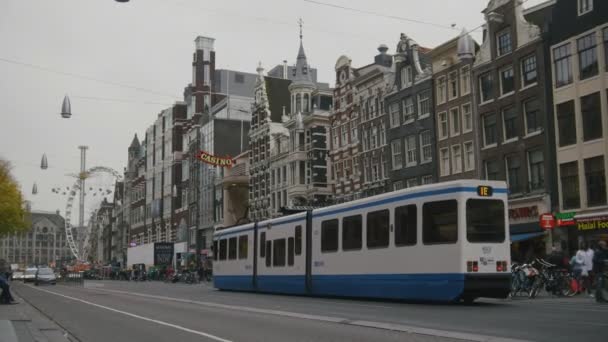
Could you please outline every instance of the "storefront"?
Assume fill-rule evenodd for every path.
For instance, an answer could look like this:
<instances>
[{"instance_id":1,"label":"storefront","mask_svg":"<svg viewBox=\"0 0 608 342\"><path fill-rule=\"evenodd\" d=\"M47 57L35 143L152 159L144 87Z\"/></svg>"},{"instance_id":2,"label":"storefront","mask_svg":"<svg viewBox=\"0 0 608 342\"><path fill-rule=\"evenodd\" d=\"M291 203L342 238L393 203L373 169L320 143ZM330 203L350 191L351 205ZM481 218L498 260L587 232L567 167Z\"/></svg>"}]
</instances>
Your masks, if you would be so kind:
<instances>
[{"instance_id":1,"label":"storefront","mask_svg":"<svg viewBox=\"0 0 608 342\"><path fill-rule=\"evenodd\" d=\"M522 262L531 260L535 257L542 256L546 254L549 235L539 224L539 218L543 213L550 212L550 200L548 195L540 197L515 200L509 201L509 225L511 244L511 256L513 261Z\"/></svg>"},{"instance_id":2,"label":"storefront","mask_svg":"<svg viewBox=\"0 0 608 342\"><path fill-rule=\"evenodd\" d=\"M594 247L596 246L598 241L603 240L608 241L608 211L602 212L583 213L569 212L556 213L556 222L558 227L555 230L554 242L559 242L560 247L571 255L579 248L580 244L584 242Z\"/></svg>"}]
</instances>

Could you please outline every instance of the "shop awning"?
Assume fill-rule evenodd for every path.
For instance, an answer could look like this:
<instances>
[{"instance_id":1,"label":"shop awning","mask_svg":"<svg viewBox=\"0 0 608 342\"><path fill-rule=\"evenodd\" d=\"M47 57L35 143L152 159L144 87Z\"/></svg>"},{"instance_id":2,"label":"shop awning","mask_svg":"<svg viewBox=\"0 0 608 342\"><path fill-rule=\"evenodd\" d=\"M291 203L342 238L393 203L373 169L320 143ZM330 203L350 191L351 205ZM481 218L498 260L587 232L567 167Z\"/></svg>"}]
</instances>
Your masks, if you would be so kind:
<instances>
[{"instance_id":1,"label":"shop awning","mask_svg":"<svg viewBox=\"0 0 608 342\"><path fill-rule=\"evenodd\" d=\"M511 236L511 242L515 242L522 241L534 238L546 234L543 232L535 232L533 233L513 234Z\"/></svg>"}]
</instances>

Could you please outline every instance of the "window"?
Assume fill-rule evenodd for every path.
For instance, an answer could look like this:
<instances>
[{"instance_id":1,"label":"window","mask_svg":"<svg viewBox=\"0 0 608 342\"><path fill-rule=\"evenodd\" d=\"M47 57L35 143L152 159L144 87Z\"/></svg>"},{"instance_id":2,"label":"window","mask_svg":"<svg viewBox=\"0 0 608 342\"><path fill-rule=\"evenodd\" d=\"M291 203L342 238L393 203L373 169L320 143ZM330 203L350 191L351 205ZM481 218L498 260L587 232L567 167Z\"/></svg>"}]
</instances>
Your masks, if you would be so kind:
<instances>
[{"instance_id":1,"label":"window","mask_svg":"<svg viewBox=\"0 0 608 342\"><path fill-rule=\"evenodd\" d=\"M460 125L461 121L460 120L459 107L456 107L451 109L450 110L451 136L459 135L460 133Z\"/></svg>"},{"instance_id":2,"label":"window","mask_svg":"<svg viewBox=\"0 0 608 342\"><path fill-rule=\"evenodd\" d=\"M452 148L452 173L456 174L462 172L462 153L461 146L459 145L453 145Z\"/></svg>"},{"instance_id":3,"label":"window","mask_svg":"<svg viewBox=\"0 0 608 342\"><path fill-rule=\"evenodd\" d=\"M544 158L542 149L538 149L540 150L528 151L529 175L529 187L530 191L533 191L543 189L544 185Z\"/></svg>"},{"instance_id":4,"label":"window","mask_svg":"<svg viewBox=\"0 0 608 342\"><path fill-rule=\"evenodd\" d=\"M496 114L487 114L482 117L483 125L483 130L484 146L486 147L494 145L497 143L496 130Z\"/></svg>"},{"instance_id":5,"label":"window","mask_svg":"<svg viewBox=\"0 0 608 342\"><path fill-rule=\"evenodd\" d=\"M432 137L430 129L425 131L420 132L421 150L421 163L424 163L432 161Z\"/></svg>"},{"instance_id":6,"label":"window","mask_svg":"<svg viewBox=\"0 0 608 342\"><path fill-rule=\"evenodd\" d=\"M234 81L237 83L244 83L244 75L239 73L235 73L234 76Z\"/></svg>"},{"instance_id":7,"label":"window","mask_svg":"<svg viewBox=\"0 0 608 342\"><path fill-rule=\"evenodd\" d=\"M506 156L505 160L507 173L507 181L509 188L510 194L521 192L521 184L520 173L521 163L519 157L514 155Z\"/></svg>"},{"instance_id":8,"label":"window","mask_svg":"<svg viewBox=\"0 0 608 342\"><path fill-rule=\"evenodd\" d=\"M570 45L569 43L553 49L553 53L555 78L555 86L558 88L565 85L572 83L572 73L571 62Z\"/></svg>"},{"instance_id":9,"label":"window","mask_svg":"<svg viewBox=\"0 0 608 342\"><path fill-rule=\"evenodd\" d=\"M294 239L293 237L289 237L288 240L288 249L287 254L288 262L287 260L288 266L293 266L294 264Z\"/></svg>"},{"instance_id":10,"label":"window","mask_svg":"<svg viewBox=\"0 0 608 342\"><path fill-rule=\"evenodd\" d=\"M396 246L406 246L415 245L417 242L417 212L416 205L407 205L395 209L395 227L394 225L395 243Z\"/></svg>"},{"instance_id":11,"label":"window","mask_svg":"<svg viewBox=\"0 0 608 342\"><path fill-rule=\"evenodd\" d=\"M382 121L379 127L380 131L380 140L379 147L382 146L386 145L386 127L384 121Z\"/></svg>"},{"instance_id":12,"label":"window","mask_svg":"<svg viewBox=\"0 0 608 342\"><path fill-rule=\"evenodd\" d=\"M508 141L512 139L516 139L518 135L518 130L517 113L515 107L510 107L503 110L502 114L503 116L503 125L504 141Z\"/></svg>"},{"instance_id":13,"label":"window","mask_svg":"<svg viewBox=\"0 0 608 342\"><path fill-rule=\"evenodd\" d=\"M401 82L402 88L405 88L411 86L413 82L413 77L412 70L411 66L406 66L401 69Z\"/></svg>"},{"instance_id":14,"label":"window","mask_svg":"<svg viewBox=\"0 0 608 342\"><path fill-rule=\"evenodd\" d=\"M493 77L490 71L486 73L481 75L479 78L480 100L482 104L492 100L494 98L494 94Z\"/></svg>"},{"instance_id":15,"label":"window","mask_svg":"<svg viewBox=\"0 0 608 342\"><path fill-rule=\"evenodd\" d=\"M441 165L440 168L441 176L446 176L450 175L450 155L449 150L448 148L444 148L440 150Z\"/></svg>"},{"instance_id":16,"label":"window","mask_svg":"<svg viewBox=\"0 0 608 342\"><path fill-rule=\"evenodd\" d=\"M205 64L203 67L203 75L204 73L203 85L210 85L210 68L209 64Z\"/></svg>"},{"instance_id":17,"label":"window","mask_svg":"<svg viewBox=\"0 0 608 342\"><path fill-rule=\"evenodd\" d=\"M581 80L597 75L599 70L598 67L598 61L596 43L596 33L594 32L577 40L577 44L579 57L579 77Z\"/></svg>"},{"instance_id":18,"label":"window","mask_svg":"<svg viewBox=\"0 0 608 342\"><path fill-rule=\"evenodd\" d=\"M446 78L447 77L443 76L438 78L437 85L437 103L440 104L446 102L447 90Z\"/></svg>"},{"instance_id":19,"label":"window","mask_svg":"<svg viewBox=\"0 0 608 342\"><path fill-rule=\"evenodd\" d=\"M430 91L426 91L421 94L418 95L418 119L421 119L430 115L431 106L430 95Z\"/></svg>"},{"instance_id":20,"label":"window","mask_svg":"<svg viewBox=\"0 0 608 342\"><path fill-rule=\"evenodd\" d=\"M562 191L562 203L563 209L571 209L580 207L579 181L578 174L578 161L566 163L560 165L560 175Z\"/></svg>"},{"instance_id":21,"label":"window","mask_svg":"<svg viewBox=\"0 0 608 342\"><path fill-rule=\"evenodd\" d=\"M507 28L497 34L497 52L498 56L502 56L511 52L512 50L512 44L511 37L510 28Z\"/></svg>"},{"instance_id":22,"label":"window","mask_svg":"<svg viewBox=\"0 0 608 342\"><path fill-rule=\"evenodd\" d=\"M414 106L413 99L411 96L406 98L403 101L403 123L405 124L411 122L415 119Z\"/></svg>"},{"instance_id":23,"label":"window","mask_svg":"<svg viewBox=\"0 0 608 342\"><path fill-rule=\"evenodd\" d=\"M351 122L351 140L352 142L356 142L358 139L357 128L358 124L357 120L355 120Z\"/></svg>"},{"instance_id":24,"label":"window","mask_svg":"<svg viewBox=\"0 0 608 342\"><path fill-rule=\"evenodd\" d=\"M267 251L267 256L265 260L265 263L266 267L271 267L272 263L272 241L266 241L265 248Z\"/></svg>"},{"instance_id":25,"label":"window","mask_svg":"<svg viewBox=\"0 0 608 342\"><path fill-rule=\"evenodd\" d=\"M243 236L239 236L238 247L238 258L241 259L247 259L248 255L248 236L246 235L241 235Z\"/></svg>"},{"instance_id":26,"label":"window","mask_svg":"<svg viewBox=\"0 0 608 342\"><path fill-rule=\"evenodd\" d=\"M466 66L462 67L460 72L461 86L461 93L462 95L466 95L470 93L470 68L469 66Z\"/></svg>"},{"instance_id":27,"label":"window","mask_svg":"<svg viewBox=\"0 0 608 342\"><path fill-rule=\"evenodd\" d=\"M371 130L371 149L375 149L377 146L378 140L377 142L378 136L377 127L375 126L373 126Z\"/></svg>"},{"instance_id":28,"label":"window","mask_svg":"<svg viewBox=\"0 0 608 342\"><path fill-rule=\"evenodd\" d=\"M578 16L583 15L592 11L593 9L593 0L577 0L578 4Z\"/></svg>"},{"instance_id":29,"label":"window","mask_svg":"<svg viewBox=\"0 0 608 342\"><path fill-rule=\"evenodd\" d=\"M217 241L213 241L213 245L212 249L215 262L216 260L217 262L219 254L218 245L218 241L216 240Z\"/></svg>"},{"instance_id":30,"label":"window","mask_svg":"<svg viewBox=\"0 0 608 342\"><path fill-rule=\"evenodd\" d=\"M602 121L600 93L599 92L587 96L581 97L581 109L583 128L583 140L587 141L601 138L603 133L602 126Z\"/></svg>"},{"instance_id":31,"label":"window","mask_svg":"<svg viewBox=\"0 0 608 342\"><path fill-rule=\"evenodd\" d=\"M233 237L228 239L228 258L229 260L233 260L237 258L237 237Z\"/></svg>"},{"instance_id":32,"label":"window","mask_svg":"<svg viewBox=\"0 0 608 342\"><path fill-rule=\"evenodd\" d=\"M266 253L265 254L266 238L266 234L265 232L261 232L260 235L260 257L263 258L265 257Z\"/></svg>"},{"instance_id":33,"label":"window","mask_svg":"<svg viewBox=\"0 0 608 342\"><path fill-rule=\"evenodd\" d=\"M577 138L576 135L576 129L575 114L574 101L572 100L567 102L556 105L557 113L559 144L560 147L571 145L576 143Z\"/></svg>"},{"instance_id":34,"label":"window","mask_svg":"<svg viewBox=\"0 0 608 342\"><path fill-rule=\"evenodd\" d=\"M296 226L295 229L295 254L297 255L301 255L302 249L302 226Z\"/></svg>"},{"instance_id":35,"label":"window","mask_svg":"<svg viewBox=\"0 0 608 342\"><path fill-rule=\"evenodd\" d=\"M348 124L345 124L341 126L341 146L343 146L348 144ZM301 142L300 145L304 144L304 142Z\"/></svg>"},{"instance_id":36,"label":"window","mask_svg":"<svg viewBox=\"0 0 608 342\"><path fill-rule=\"evenodd\" d=\"M458 76L456 71L452 71L448 76L448 90L449 98L450 100L454 99L458 97Z\"/></svg>"},{"instance_id":37,"label":"window","mask_svg":"<svg viewBox=\"0 0 608 342\"><path fill-rule=\"evenodd\" d=\"M537 68L536 55L531 55L524 58L521 63L522 77L522 86L527 87L537 83Z\"/></svg>"},{"instance_id":38,"label":"window","mask_svg":"<svg viewBox=\"0 0 608 342\"><path fill-rule=\"evenodd\" d=\"M473 127L472 126L472 117L471 104L465 104L463 105L462 106L462 111L463 123L462 132L465 133L472 131Z\"/></svg>"},{"instance_id":39,"label":"window","mask_svg":"<svg viewBox=\"0 0 608 342\"><path fill-rule=\"evenodd\" d=\"M336 127L332 129L333 143L334 147L336 148L340 147L339 141L338 128Z\"/></svg>"},{"instance_id":40,"label":"window","mask_svg":"<svg viewBox=\"0 0 608 342\"><path fill-rule=\"evenodd\" d=\"M390 113L389 117L390 121L390 126L391 128L396 127L400 125L400 121L399 116L400 116L399 107L399 103L392 103L389 107Z\"/></svg>"},{"instance_id":41,"label":"window","mask_svg":"<svg viewBox=\"0 0 608 342\"><path fill-rule=\"evenodd\" d=\"M403 165L402 164L402 158L401 141L402 140L398 139L391 142L392 164L393 171L394 170L401 169Z\"/></svg>"},{"instance_id":42,"label":"window","mask_svg":"<svg viewBox=\"0 0 608 342\"><path fill-rule=\"evenodd\" d=\"M604 156L596 156L598 157L589 158L584 160L585 174L587 190L587 204L589 207L594 206L604 205L607 203L606 196L606 185L604 163Z\"/></svg>"},{"instance_id":43,"label":"window","mask_svg":"<svg viewBox=\"0 0 608 342\"><path fill-rule=\"evenodd\" d=\"M370 248L377 248L388 247L389 243L389 210L382 210L380 211L371 212L367 214L367 223L366 227L367 247Z\"/></svg>"},{"instance_id":44,"label":"window","mask_svg":"<svg viewBox=\"0 0 608 342\"><path fill-rule=\"evenodd\" d=\"M543 131L543 124L542 117L540 114L540 105L538 99L533 98L524 102L523 107L525 115L526 134L531 134L537 132Z\"/></svg>"},{"instance_id":45,"label":"window","mask_svg":"<svg viewBox=\"0 0 608 342\"><path fill-rule=\"evenodd\" d=\"M439 121L438 119L439 125L439 139L444 139L448 137L448 123L447 112L442 112L438 114Z\"/></svg>"},{"instance_id":46,"label":"window","mask_svg":"<svg viewBox=\"0 0 608 342\"><path fill-rule=\"evenodd\" d=\"M343 218L342 223L342 249L346 251L347 250L357 250L362 248L362 215L357 215Z\"/></svg>"},{"instance_id":47,"label":"window","mask_svg":"<svg viewBox=\"0 0 608 342\"><path fill-rule=\"evenodd\" d=\"M338 229L339 224L337 219L333 219L331 220L323 221L321 227L321 252L334 252L338 250L338 241L339 227Z\"/></svg>"},{"instance_id":48,"label":"window","mask_svg":"<svg viewBox=\"0 0 608 342\"><path fill-rule=\"evenodd\" d=\"M403 189L403 181L397 181L393 183L393 191L395 191Z\"/></svg>"},{"instance_id":49,"label":"window","mask_svg":"<svg viewBox=\"0 0 608 342\"><path fill-rule=\"evenodd\" d=\"M416 140L417 140L415 135L411 135L405 138L406 160L406 167L415 166L417 163L417 156L416 151L417 147L416 144Z\"/></svg>"},{"instance_id":50,"label":"window","mask_svg":"<svg viewBox=\"0 0 608 342\"><path fill-rule=\"evenodd\" d=\"M409 188L413 187L418 186L418 182L417 178L411 178L406 180L406 187Z\"/></svg>"},{"instance_id":51,"label":"window","mask_svg":"<svg viewBox=\"0 0 608 342\"><path fill-rule=\"evenodd\" d=\"M421 184L425 185L434 183L433 182L433 176L431 175L425 175L421 177Z\"/></svg>"},{"instance_id":52,"label":"window","mask_svg":"<svg viewBox=\"0 0 608 342\"><path fill-rule=\"evenodd\" d=\"M498 160L487 160L489 161L485 161L485 169L486 179L489 180L499 180L499 168L500 168Z\"/></svg>"},{"instance_id":53,"label":"window","mask_svg":"<svg viewBox=\"0 0 608 342\"><path fill-rule=\"evenodd\" d=\"M513 67L509 67L502 70L501 70L500 74L501 90L501 95L504 96L514 92L514 74Z\"/></svg>"},{"instance_id":54,"label":"window","mask_svg":"<svg viewBox=\"0 0 608 342\"><path fill-rule=\"evenodd\" d=\"M449 200L445 201L441 201L425 203L423 206L423 244L441 244L456 243L458 238L458 220L457 222L458 213L457 209L458 205L456 200Z\"/></svg>"},{"instance_id":55,"label":"window","mask_svg":"<svg viewBox=\"0 0 608 342\"><path fill-rule=\"evenodd\" d=\"M286 258L286 239L277 239L273 241L273 266L276 267L281 267L285 266Z\"/></svg>"},{"instance_id":56,"label":"window","mask_svg":"<svg viewBox=\"0 0 608 342\"><path fill-rule=\"evenodd\" d=\"M463 144L464 148L464 165L465 171L470 171L475 169L475 153L473 147L473 143L471 140L470 142L466 142Z\"/></svg>"},{"instance_id":57,"label":"window","mask_svg":"<svg viewBox=\"0 0 608 342\"><path fill-rule=\"evenodd\" d=\"M219 254L219 259L222 260L226 260L227 254L227 241L226 239L222 239L221 241L220 239Z\"/></svg>"},{"instance_id":58,"label":"window","mask_svg":"<svg viewBox=\"0 0 608 342\"><path fill-rule=\"evenodd\" d=\"M500 200L476 199L468 199L466 204L467 240L472 243L499 243L504 242L506 236L505 229L505 211L504 202Z\"/></svg>"}]
</instances>

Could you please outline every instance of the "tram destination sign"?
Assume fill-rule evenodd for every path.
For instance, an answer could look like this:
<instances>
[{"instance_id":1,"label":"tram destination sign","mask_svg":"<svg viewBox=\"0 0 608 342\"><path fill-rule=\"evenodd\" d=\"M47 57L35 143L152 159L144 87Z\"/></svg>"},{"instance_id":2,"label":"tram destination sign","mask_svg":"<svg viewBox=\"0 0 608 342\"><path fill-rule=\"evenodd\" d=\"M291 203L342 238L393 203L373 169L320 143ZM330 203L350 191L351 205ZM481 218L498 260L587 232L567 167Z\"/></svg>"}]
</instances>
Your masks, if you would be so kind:
<instances>
[{"instance_id":1,"label":"tram destination sign","mask_svg":"<svg viewBox=\"0 0 608 342\"><path fill-rule=\"evenodd\" d=\"M479 196L484 197L491 197L493 194L493 188L490 186L478 186L477 188L477 192Z\"/></svg>"}]
</instances>

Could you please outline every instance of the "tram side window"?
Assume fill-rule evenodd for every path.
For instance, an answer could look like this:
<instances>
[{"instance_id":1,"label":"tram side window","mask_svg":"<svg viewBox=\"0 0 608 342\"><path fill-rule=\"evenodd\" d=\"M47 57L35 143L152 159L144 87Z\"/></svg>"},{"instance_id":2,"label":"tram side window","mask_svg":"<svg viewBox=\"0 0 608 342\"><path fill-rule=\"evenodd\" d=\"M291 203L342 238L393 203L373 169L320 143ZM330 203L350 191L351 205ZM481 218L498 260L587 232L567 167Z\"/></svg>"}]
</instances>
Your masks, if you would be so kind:
<instances>
[{"instance_id":1,"label":"tram side window","mask_svg":"<svg viewBox=\"0 0 608 342\"><path fill-rule=\"evenodd\" d=\"M265 254L266 240L266 234L265 232L261 232L260 235L260 258L264 258L266 253Z\"/></svg>"},{"instance_id":2,"label":"tram side window","mask_svg":"<svg viewBox=\"0 0 608 342\"><path fill-rule=\"evenodd\" d=\"M295 238L292 237L288 238L288 254L287 252L288 258L288 266L293 266L294 264L294 239Z\"/></svg>"},{"instance_id":3,"label":"tram side window","mask_svg":"<svg viewBox=\"0 0 608 342\"><path fill-rule=\"evenodd\" d=\"M273 241L273 266L276 267L284 267L285 265L286 251L286 239L277 239Z\"/></svg>"},{"instance_id":4,"label":"tram side window","mask_svg":"<svg viewBox=\"0 0 608 342\"><path fill-rule=\"evenodd\" d=\"M295 227L295 255L301 255L302 249L302 225L301 227L300 225Z\"/></svg>"},{"instance_id":5,"label":"tram side window","mask_svg":"<svg viewBox=\"0 0 608 342\"><path fill-rule=\"evenodd\" d=\"M388 247L389 243L389 219L390 214L388 209L374 212L367 213L367 231L366 235L367 239L367 248L381 248Z\"/></svg>"},{"instance_id":6,"label":"tram side window","mask_svg":"<svg viewBox=\"0 0 608 342\"><path fill-rule=\"evenodd\" d=\"M228 258L229 260L233 260L237 258L237 237L232 237L234 238L229 238L228 243Z\"/></svg>"},{"instance_id":7,"label":"tram side window","mask_svg":"<svg viewBox=\"0 0 608 342\"><path fill-rule=\"evenodd\" d=\"M477 199L469 199L466 204L467 216L467 241L475 243L500 243L505 241L505 225L504 202L499 200Z\"/></svg>"},{"instance_id":8,"label":"tram side window","mask_svg":"<svg viewBox=\"0 0 608 342\"><path fill-rule=\"evenodd\" d=\"M267 253L265 261L266 267L270 267L272 263L272 259L271 261L272 255L272 241L266 241L265 246L266 251L267 249Z\"/></svg>"},{"instance_id":9,"label":"tram side window","mask_svg":"<svg viewBox=\"0 0 608 342\"><path fill-rule=\"evenodd\" d=\"M227 252L227 240L225 239L221 239L219 245L219 259L222 260L226 260Z\"/></svg>"},{"instance_id":10,"label":"tram side window","mask_svg":"<svg viewBox=\"0 0 608 342\"><path fill-rule=\"evenodd\" d=\"M218 242L216 239L213 243L213 252L214 260L217 261L218 259Z\"/></svg>"},{"instance_id":11,"label":"tram side window","mask_svg":"<svg viewBox=\"0 0 608 342\"><path fill-rule=\"evenodd\" d=\"M347 250L358 250L362 248L362 215L357 215L343 218L342 223L342 249L346 251Z\"/></svg>"},{"instance_id":12,"label":"tram side window","mask_svg":"<svg viewBox=\"0 0 608 342\"><path fill-rule=\"evenodd\" d=\"M457 242L458 235L458 231L457 227L458 207L456 200L448 200L444 201L441 201L425 203L423 206L423 244L449 244Z\"/></svg>"},{"instance_id":13,"label":"tram side window","mask_svg":"<svg viewBox=\"0 0 608 342\"><path fill-rule=\"evenodd\" d=\"M338 219L333 219L331 220L323 221L321 227L321 252L335 252L338 250L338 246L339 226Z\"/></svg>"},{"instance_id":14,"label":"tram side window","mask_svg":"<svg viewBox=\"0 0 608 342\"><path fill-rule=\"evenodd\" d=\"M239 246L238 258L241 259L246 259L248 256L248 237L247 235L243 235L239 237L239 241L238 248Z\"/></svg>"},{"instance_id":15,"label":"tram side window","mask_svg":"<svg viewBox=\"0 0 608 342\"><path fill-rule=\"evenodd\" d=\"M395 209L395 245L400 246L416 245L417 241L417 210L416 205L407 205Z\"/></svg>"}]
</instances>

